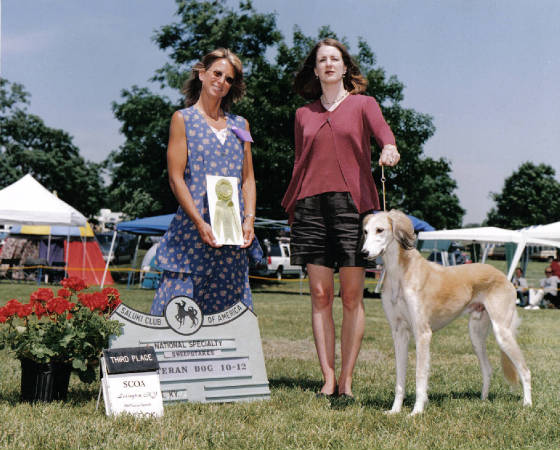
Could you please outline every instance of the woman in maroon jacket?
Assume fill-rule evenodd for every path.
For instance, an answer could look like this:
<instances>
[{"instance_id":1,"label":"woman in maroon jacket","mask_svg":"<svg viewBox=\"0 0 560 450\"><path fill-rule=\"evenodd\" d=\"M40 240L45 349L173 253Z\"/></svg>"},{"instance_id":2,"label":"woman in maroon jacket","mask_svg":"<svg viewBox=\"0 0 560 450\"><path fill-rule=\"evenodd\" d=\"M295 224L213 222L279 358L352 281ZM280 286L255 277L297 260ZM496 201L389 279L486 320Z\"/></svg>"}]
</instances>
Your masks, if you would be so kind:
<instances>
[{"instance_id":1,"label":"woman in maroon jacket","mask_svg":"<svg viewBox=\"0 0 560 450\"><path fill-rule=\"evenodd\" d=\"M358 245L362 218L369 212L380 209L378 194L371 174L371 136L375 138L382 150L379 165L394 166L400 159L393 134L383 117L379 106L373 97L361 95L368 84L344 46L334 39L326 39L317 43L306 59L295 80L296 92L312 102L297 110L295 124L295 159L292 178L282 203L289 215L291 226L291 263L306 266L309 277L312 306L312 324L316 348L324 380L319 396L337 395L352 402L352 374L359 351L364 330L365 315L363 306L364 264ZM332 308L334 297L334 268L339 268L343 314L341 337L341 369L337 379L335 372L335 334Z\"/></svg>"}]
</instances>

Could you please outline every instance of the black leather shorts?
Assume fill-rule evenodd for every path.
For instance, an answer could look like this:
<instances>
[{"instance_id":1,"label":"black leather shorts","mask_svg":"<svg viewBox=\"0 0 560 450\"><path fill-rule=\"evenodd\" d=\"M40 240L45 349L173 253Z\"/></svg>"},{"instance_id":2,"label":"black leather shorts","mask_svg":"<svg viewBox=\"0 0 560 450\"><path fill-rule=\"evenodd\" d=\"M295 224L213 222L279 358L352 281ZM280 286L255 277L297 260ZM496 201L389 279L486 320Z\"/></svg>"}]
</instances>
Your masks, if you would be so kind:
<instances>
[{"instance_id":1,"label":"black leather shorts","mask_svg":"<svg viewBox=\"0 0 560 450\"><path fill-rule=\"evenodd\" d=\"M298 200L295 207L294 220L291 226L290 255L291 264L304 266L309 263L333 268L338 267L365 267L367 264L360 251L361 231L362 218L368 213L359 214L349 192L328 192Z\"/></svg>"}]
</instances>

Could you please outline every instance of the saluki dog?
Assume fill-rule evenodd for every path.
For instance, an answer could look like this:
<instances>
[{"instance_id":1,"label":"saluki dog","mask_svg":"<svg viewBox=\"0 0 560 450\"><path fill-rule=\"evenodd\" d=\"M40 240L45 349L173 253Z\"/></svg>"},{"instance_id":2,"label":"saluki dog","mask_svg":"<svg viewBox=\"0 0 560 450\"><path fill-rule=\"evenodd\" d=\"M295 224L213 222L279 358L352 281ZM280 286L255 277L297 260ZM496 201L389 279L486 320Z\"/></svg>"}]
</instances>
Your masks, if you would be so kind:
<instances>
[{"instance_id":1,"label":"saluki dog","mask_svg":"<svg viewBox=\"0 0 560 450\"><path fill-rule=\"evenodd\" d=\"M391 328L396 360L396 382L394 403L389 413L400 413L404 399L409 337L412 332L416 342L416 399L411 415L422 413L428 400L427 393L430 359L430 343L433 331L439 330L463 313L470 313L469 329L472 345L480 363L483 381L481 399L487 399L492 371L486 351L486 340L490 323L501 352L502 367L506 379L512 384L518 384L520 377L523 389L523 406L531 406L531 375L515 337L519 321L516 309L516 290L503 273L488 264L470 264L446 267L427 261L415 248L415 233L410 219L400 211L392 210L366 216L363 223L364 240L362 251L370 260L382 255L385 268L382 296L382 304Z\"/></svg>"}]
</instances>

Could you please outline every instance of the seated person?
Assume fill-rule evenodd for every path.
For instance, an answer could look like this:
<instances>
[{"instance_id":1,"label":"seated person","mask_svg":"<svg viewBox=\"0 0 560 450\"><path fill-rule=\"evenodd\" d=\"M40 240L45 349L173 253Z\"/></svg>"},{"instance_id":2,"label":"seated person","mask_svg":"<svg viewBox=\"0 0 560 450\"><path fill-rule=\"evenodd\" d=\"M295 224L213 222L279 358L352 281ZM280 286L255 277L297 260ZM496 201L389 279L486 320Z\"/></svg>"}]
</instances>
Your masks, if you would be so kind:
<instances>
[{"instance_id":1,"label":"seated person","mask_svg":"<svg viewBox=\"0 0 560 450\"><path fill-rule=\"evenodd\" d=\"M523 276L523 271L519 266L515 271L514 278L513 276L512 282L517 292L517 300L518 298L517 304L523 307L528 305L528 285L526 280Z\"/></svg>"},{"instance_id":2,"label":"seated person","mask_svg":"<svg viewBox=\"0 0 560 450\"><path fill-rule=\"evenodd\" d=\"M529 298L530 305L525 308L528 309L538 309L539 307L548 308L546 307L559 308L560 306L560 298L558 295L558 286L560 279L556 276L554 276L551 268L547 267L545 270L546 277L540 280L541 289L530 289Z\"/></svg>"}]
</instances>

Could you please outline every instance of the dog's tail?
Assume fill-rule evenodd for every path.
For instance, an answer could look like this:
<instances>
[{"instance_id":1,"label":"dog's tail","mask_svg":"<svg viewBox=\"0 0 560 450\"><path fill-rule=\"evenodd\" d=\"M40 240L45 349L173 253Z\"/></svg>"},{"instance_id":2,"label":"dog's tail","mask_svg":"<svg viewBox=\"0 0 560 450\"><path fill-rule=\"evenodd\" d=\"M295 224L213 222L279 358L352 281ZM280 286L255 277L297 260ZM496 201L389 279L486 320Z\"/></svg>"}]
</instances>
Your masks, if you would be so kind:
<instances>
[{"instance_id":1,"label":"dog's tail","mask_svg":"<svg viewBox=\"0 0 560 450\"><path fill-rule=\"evenodd\" d=\"M512 385L516 386L519 384L519 380L518 373L513 363L506 353L502 349L501 354L501 360L502 368L504 375L507 381ZM514 310L512 320L510 326L510 330L515 337L516 332L521 322L516 310Z\"/></svg>"}]
</instances>

